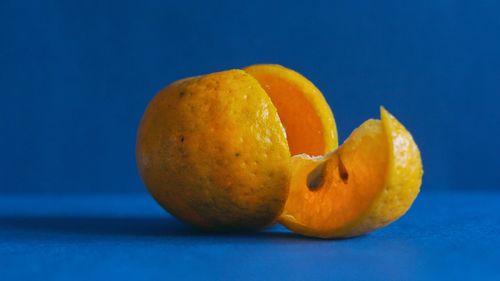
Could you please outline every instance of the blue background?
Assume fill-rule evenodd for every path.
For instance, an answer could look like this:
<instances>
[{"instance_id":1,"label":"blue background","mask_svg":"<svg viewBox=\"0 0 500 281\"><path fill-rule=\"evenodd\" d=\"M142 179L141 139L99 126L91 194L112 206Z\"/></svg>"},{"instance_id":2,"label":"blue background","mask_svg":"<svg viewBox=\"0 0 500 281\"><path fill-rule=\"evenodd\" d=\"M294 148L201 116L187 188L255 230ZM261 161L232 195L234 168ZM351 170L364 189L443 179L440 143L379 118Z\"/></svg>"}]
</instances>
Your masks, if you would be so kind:
<instances>
[{"instance_id":1,"label":"blue background","mask_svg":"<svg viewBox=\"0 0 500 281\"><path fill-rule=\"evenodd\" d=\"M500 0L343 1L108 1L0 0L0 280L167 280L171 279L232 280L500 280L500 192L500 166L499 148L500 140ZM145 191L136 170L134 155L136 130L145 107L157 91L173 81L184 77L250 65L256 63L279 63L297 70L309 78L323 91L335 114L341 140L366 119L378 116L378 105L384 105L402 121L412 133L421 149L425 171L422 192L407 215L389 226L359 238L328 241L304 238L277 225L256 233L206 234L181 223L162 210Z\"/></svg>"},{"instance_id":2,"label":"blue background","mask_svg":"<svg viewBox=\"0 0 500 281\"><path fill-rule=\"evenodd\" d=\"M378 116L378 105L384 105L403 122L413 134L422 151L425 171L423 190L496 189L500 187L499 127L500 113L500 1L433 0L411 1L82 1L24 1L2 0L0 4L0 148L0 192L142 192L143 188L135 167L134 152L136 129L147 103L159 89L179 78L258 63L279 63L301 72L322 90L333 109L342 140L365 119Z\"/></svg>"},{"instance_id":3,"label":"blue background","mask_svg":"<svg viewBox=\"0 0 500 281\"><path fill-rule=\"evenodd\" d=\"M38 280L152 280L156 281L171 280L281 280L390 281L441 281L445 280L500 281L498 263L500 256L500 193L484 192L459 192L425 192L419 196L409 213L395 223L363 237L341 240L326 240L310 239L288 232L282 226L276 226L257 233L207 234L191 228L168 216L153 201L147 194L101 194L27 195L11 194L0 197L0 277L1 281Z\"/></svg>"}]
</instances>

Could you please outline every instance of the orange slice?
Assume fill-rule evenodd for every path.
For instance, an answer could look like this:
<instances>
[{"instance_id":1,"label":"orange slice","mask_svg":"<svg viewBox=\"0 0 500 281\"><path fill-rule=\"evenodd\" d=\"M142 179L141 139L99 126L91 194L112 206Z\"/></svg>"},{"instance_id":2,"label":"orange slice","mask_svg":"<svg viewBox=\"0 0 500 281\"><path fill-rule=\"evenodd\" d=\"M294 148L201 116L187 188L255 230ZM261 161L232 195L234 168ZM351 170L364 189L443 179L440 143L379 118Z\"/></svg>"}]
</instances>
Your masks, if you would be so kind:
<instances>
[{"instance_id":1,"label":"orange slice","mask_svg":"<svg viewBox=\"0 0 500 281\"><path fill-rule=\"evenodd\" d=\"M292 158L292 177L290 191L280 222L292 231L309 236L324 238L336 238L357 236L382 227L398 219L409 209L419 192L423 172L419 150L409 132L392 115L382 108L381 113L381 120L368 120L355 130L342 146L325 157L311 157L304 155L298 155Z\"/></svg>"}]
</instances>

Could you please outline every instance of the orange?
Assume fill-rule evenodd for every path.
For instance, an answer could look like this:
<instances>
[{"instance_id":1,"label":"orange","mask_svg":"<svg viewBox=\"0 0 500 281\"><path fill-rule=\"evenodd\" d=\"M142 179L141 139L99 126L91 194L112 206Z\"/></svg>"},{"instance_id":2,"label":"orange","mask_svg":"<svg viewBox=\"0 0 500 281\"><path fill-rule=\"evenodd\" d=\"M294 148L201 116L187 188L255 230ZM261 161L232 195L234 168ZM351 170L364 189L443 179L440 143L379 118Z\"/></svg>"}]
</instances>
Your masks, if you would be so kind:
<instances>
[{"instance_id":1,"label":"orange","mask_svg":"<svg viewBox=\"0 0 500 281\"><path fill-rule=\"evenodd\" d=\"M297 155L292 160L292 171L291 190L280 222L292 231L309 236L324 238L336 238L357 236L382 227L398 219L409 209L419 192L423 173L420 153L410 133L392 115L382 108L381 113L381 120L368 120L353 132L340 148L324 157L311 157L304 155Z\"/></svg>"},{"instance_id":2,"label":"orange","mask_svg":"<svg viewBox=\"0 0 500 281\"><path fill-rule=\"evenodd\" d=\"M324 238L336 238L357 236L382 227L394 221L407 212L418 194L423 173L420 153L410 133L385 109L381 108L381 120L368 120L355 130L341 147L337 149L337 132L332 112L320 91L308 80L297 72L278 65L255 65L239 70L230 70L179 80L160 91L148 105L138 130L136 156L140 174L148 190L161 206L178 218L199 227L215 230L238 229L257 229L279 221L292 231L309 236Z\"/></svg>"},{"instance_id":3,"label":"orange","mask_svg":"<svg viewBox=\"0 0 500 281\"><path fill-rule=\"evenodd\" d=\"M159 204L175 216L191 224L207 229L256 229L273 223L282 212L288 196L291 177L291 154L306 153L314 155L321 155L337 147L336 127L331 110L319 90L303 76L289 69L275 65L257 65L241 70L230 70L177 81L160 91L149 104L142 118L137 137L136 158L140 174L148 190Z\"/></svg>"}]
</instances>

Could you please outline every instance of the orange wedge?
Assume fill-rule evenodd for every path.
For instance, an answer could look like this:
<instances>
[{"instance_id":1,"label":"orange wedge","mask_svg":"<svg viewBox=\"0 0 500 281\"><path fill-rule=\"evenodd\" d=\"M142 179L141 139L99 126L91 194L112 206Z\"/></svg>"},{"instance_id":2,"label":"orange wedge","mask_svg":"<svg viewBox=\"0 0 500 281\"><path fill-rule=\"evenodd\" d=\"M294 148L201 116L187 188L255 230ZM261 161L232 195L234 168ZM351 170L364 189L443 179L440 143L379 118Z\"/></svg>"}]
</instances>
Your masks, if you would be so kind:
<instances>
[{"instance_id":1,"label":"orange wedge","mask_svg":"<svg viewBox=\"0 0 500 281\"><path fill-rule=\"evenodd\" d=\"M381 112L381 120L368 120L353 132L341 147L324 157L312 157L305 155L297 155L292 158L292 176L289 195L283 212L279 220L286 227L295 232L308 236L324 238L340 238L361 235L382 227L398 219L409 209L419 192L423 172L419 150L408 130L382 107Z\"/></svg>"}]
</instances>

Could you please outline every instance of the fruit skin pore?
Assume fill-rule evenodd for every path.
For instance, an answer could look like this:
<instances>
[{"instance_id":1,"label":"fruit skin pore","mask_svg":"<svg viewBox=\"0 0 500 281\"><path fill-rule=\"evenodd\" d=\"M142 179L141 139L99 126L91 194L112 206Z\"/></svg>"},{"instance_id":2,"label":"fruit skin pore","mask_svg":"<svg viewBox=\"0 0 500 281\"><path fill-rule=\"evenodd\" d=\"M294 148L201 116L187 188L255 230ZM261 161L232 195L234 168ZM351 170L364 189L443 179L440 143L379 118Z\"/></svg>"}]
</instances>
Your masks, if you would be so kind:
<instances>
[{"instance_id":1,"label":"fruit skin pore","mask_svg":"<svg viewBox=\"0 0 500 281\"><path fill-rule=\"evenodd\" d=\"M253 77L242 70L230 70L178 81L161 90L149 104L143 116L137 136L136 157L140 174L148 190L159 204L175 216L198 227L215 230L236 229L257 229L273 223L282 211L288 194L290 174L290 154L285 133L275 108L266 93Z\"/></svg>"}]
</instances>

